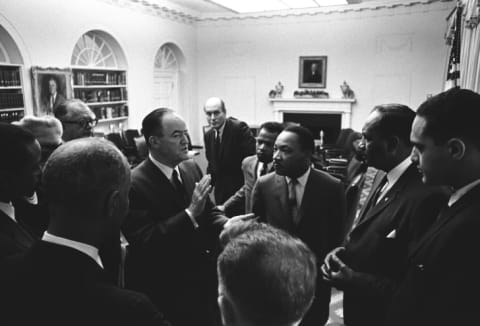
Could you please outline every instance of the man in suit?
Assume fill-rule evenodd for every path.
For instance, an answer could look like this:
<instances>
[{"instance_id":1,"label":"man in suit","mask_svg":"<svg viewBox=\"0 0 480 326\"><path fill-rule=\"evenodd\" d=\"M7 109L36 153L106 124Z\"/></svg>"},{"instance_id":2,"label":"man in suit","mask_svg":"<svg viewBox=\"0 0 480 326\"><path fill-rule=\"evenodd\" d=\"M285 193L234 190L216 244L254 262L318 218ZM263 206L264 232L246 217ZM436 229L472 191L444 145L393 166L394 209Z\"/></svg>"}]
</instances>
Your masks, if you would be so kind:
<instances>
[{"instance_id":1,"label":"man in suit","mask_svg":"<svg viewBox=\"0 0 480 326\"><path fill-rule=\"evenodd\" d=\"M454 191L438 217L425 234L416 244L409 253L407 274L393 300L386 325L473 325L479 322L477 296L480 290L480 265L477 258L479 241L478 232L480 225L480 130L477 125L480 118L480 94L468 90L455 88L432 97L420 105L412 127L411 140L414 145L412 160L421 172L423 181L427 184L449 186Z\"/></svg>"},{"instance_id":2,"label":"man in suit","mask_svg":"<svg viewBox=\"0 0 480 326\"><path fill-rule=\"evenodd\" d=\"M45 99L44 100L44 107L45 105L47 115L53 115L58 106L66 100L66 99L63 95L58 93L58 82L56 78L52 76L48 80L48 93Z\"/></svg>"},{"instance_id":3,"label":"man in suit","mask_svg":"<svg viewBox=\"0 0 480 326\"><path fill-rule=\"evenodd\" d=\"M398 104L377 105L367 119L362 131L363 135L362 145L365 149L366 164L382 171L377 177L367 200L360 213L355 226L348 237L345 246L337 248L327 255L323 269L325 279L344 290L344 322L349 325L384 325L387 307L397 280L401 279L404 269L404 263L408 248L430 224L436 216L445 199L445 195L440 189L426 186L421 181L421 176L409 158L412 148L409 138L411 127L415 114L409 107Z\"/></svg>"},{"instance_id":4,"label":"man in suit","mask_svg":"<svg viewBox=\"0 0 480 326\"><path fill-rule=\"evenodd\" d=\"M293 326L298 324L308 310L314 298L316 277L316 259L311 250L300 240L283 231L263 223L249 222L236 224L222 233L221 239L227 243L218 259L217 265L219 285L218 292L218 301L224 326L234 326L249 325L253 326L276 325Z\"/></svg>"},{"instance_id":5,"label":"man in suit","mask_svg":"<svg viewBox=\"0 0 480 326\"><path fill-rule=\"evenodd\" d=\"M300 126L292 126L284 129L276 139L273 159L275 172L263 176L258 179L253 192L253 211L261 220L286 231L304 241L315 254L318 260L322 261L326 254L340 243L341 226L345 216L345 199L343 187L340 181L321 171L312 168L311 157L314 150L314 139L309 130ZM305 317L301 325L323 325L328 318L330 295L330 286L318 276L315 299L310 310Z\"/></svg>"},{"instance_id":6,"label":"man in suit","mask_svg":"<svg viewBox=\"0 0 480 326\"><path fill-rule=\"evenodd\" d=\"M241 165L244 158L255 153L255 140L247 124L234 118L227 118L225 104L220 98L211 98L206 101L204 108L208 123L212 127L209 131L205 133L204 138L206 157L208 161L207 171L211 176L214 187L215 201L217 205L221 205L243 185L243 176Z\"/></svg>"},{"instance_id":7,"label":"man in suit","mask_svg":"<svg viewBox=\"0 0 480 326\"><path fill-rule=\"evenodd\" d=\"M214 317L216 289L214 248L218 243L218 235L227 219L220 211L213 209L213 205L209 199L210 175L202 176L200 169L193 160L188 159L187 127L182 118L169 109L161 108L153 111L146 116L142 123L142 129L149 151L149 157L132 171L132 188L130 194L131 210L123 229L130 244L130 252L127 271L127 286L146 292L159 307L165 312L167 317L175 325L212 325Z\"/></svg>"},{"instance_id":8,"label":"man in suit","mask_svg":"<svg viewBox=\"0 0 480 326\"><path fill-rule=\"evenodd\" d=\"M19 256L9 258L1 268L2 272L1 293L2 318L15 324L28 324L35 323L55 325L97 325L101 324L118 325L163 325L163 317L147 297L139 293L120 289L104 280L103 263L98 253L98 248L112 235L118 235L122 221L128 210L128 192L130 184L130 176L129 165L120 151L107 141L95 139L80 139L63 144L49 158L44 169L43 182L49 202L50 219L48 228L40 241L36 243L25 253Z\"/></svg>"},{"instance_id":9,"label":"man in suit","mask_svg":"<svg viewBox=\"0 0 480 326\"><path fill-rule=\"evenodd\" d=\"M93 134L93 129L96 125L98 121L95 115L85 103L77 99L71 99L63 102L54 110L55 117L61 121L63 129L63 133L62 138L64 142L74 139L86 137L91 137Z\"/></svg>"},{"instance_id":10,"label":"man in suit","mask_svg":"<svg viewBox=\"0 0 480 326\"><path fill-rule=\"evenodd\" d=\"M266 122L261 125L256 140L256 155L249 156L244 159L242 163L242 169L244 177L244 185L221 206L219 208L225 212L229 216L248 213L252 212L251 193L254 185L258 177L272 171L273 169L273 146L278 135L284 128L283 124L276 122Z\"/></svg>"},{"instance_id":11,"label":"man in suit","mask_svg":"<svg viewBox=\"0 0 480 326\"><path fill-rule=\"evenodd\" d=\"M18 199L32 194L39 181L41 172L40 168L41 150L38 142L31 133L17 126L4 123L0 123L0 146L2 153L2 157L0 160L0 259L5 257L28 249L34 242L34 237L29 229L21 221L15 210L13 202Z\"/></svg>"},{"instance_id":12,"label":"man in suit","mask_svg":"<svg viewBox=\"0 0 480 326\"><path fill-rule=\"evenodd\" d=\"M309 83L320 83L322 82L322 78L321 71L319 63L313 62L310 66L309 68L305 69L304 80L304 82Z\"/></svg>"}]
</instances>

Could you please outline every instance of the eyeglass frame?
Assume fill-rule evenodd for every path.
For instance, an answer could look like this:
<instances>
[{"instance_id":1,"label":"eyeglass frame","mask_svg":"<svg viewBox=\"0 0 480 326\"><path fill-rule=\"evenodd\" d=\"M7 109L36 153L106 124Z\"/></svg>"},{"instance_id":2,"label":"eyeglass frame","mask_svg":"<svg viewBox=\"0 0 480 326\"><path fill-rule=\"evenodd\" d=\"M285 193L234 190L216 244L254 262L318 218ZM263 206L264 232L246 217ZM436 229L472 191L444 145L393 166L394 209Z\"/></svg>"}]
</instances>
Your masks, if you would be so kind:
<instances>
[{"instance_id":1,"label":"eyeglass frame","mask_svg":"<svg viewBox=\"0 0 480 326\"><path fill-rule=\"evenodd\" d=\"M83 118L76 121L70 120L61 120L62 123L72 124L76 124L83 128L86 128L88 124L89 125L93 128L98 124L98 118L93 119L89 118Z\"/></svg>"}]
</instances>

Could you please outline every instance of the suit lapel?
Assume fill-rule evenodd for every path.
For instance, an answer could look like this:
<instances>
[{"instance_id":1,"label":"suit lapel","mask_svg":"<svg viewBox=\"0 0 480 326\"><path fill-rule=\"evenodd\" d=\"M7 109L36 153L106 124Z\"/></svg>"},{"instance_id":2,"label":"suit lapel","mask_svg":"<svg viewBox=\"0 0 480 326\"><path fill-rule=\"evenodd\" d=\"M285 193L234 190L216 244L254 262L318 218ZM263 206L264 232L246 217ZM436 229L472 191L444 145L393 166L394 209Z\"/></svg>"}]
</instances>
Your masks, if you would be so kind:
<instances>
[{"instance_id":1,"label":"suit lapel","mask_svg":"<svg viewBox=\"0 0 480 326\"><path fill-rule=\"evenodd\" d=\"M321 189L317 189L317 193L314 193L312 189L313 189L315 181L314 178L314 170L312 169L307 180L304 191L301 204L300 205L298 214L299 214L298 218L298 222L296 226L294 227L298 228L305 214L305 212L309 212L309 207L307 207L310 203L314 203L319 200L318 199L321 192L322 192Z\"/></svg>"},{"instance_id":2,"label":"suit lapel","mask_svg":"<svg viewBox=\"0 0 480 326\"><path fill-rule=\"evenodd\" d=\"M219 160L222 162L225 151L226 148L232 146L231 141L231 123L229 119L226 119L225 124L222 135L220 149Z\"/></svg>"},{"instance_id":3,"label":"suit lapel","mask_svg":"<svg viewBox=\"0 0 480 326\"><path fill-rule=\"evenodd\" d=\"M477 200L480 193L480 185L477 185L455 203L452 207L446 208L440 212L439 216L437 219L421 239L411 251L408 257L413 257L419 250L434 239L436 235L440 232L442 228L452 221L454 216L458 214L461 210L469 206L473 201Z\"/></svg>"},{"instance_id":4,"label":"suit lapel","mask_svg":"<svg viewBox=\"0 0 480 326\"><path fill-rule=\"evenodd\" d=\"M15 222L8 216L2 211L0 211L0 226L2 233L11 238L20 248L25 249L29 248L34 242L34 238L25 230L17 223Z\"/></svg>"}]
</instances>

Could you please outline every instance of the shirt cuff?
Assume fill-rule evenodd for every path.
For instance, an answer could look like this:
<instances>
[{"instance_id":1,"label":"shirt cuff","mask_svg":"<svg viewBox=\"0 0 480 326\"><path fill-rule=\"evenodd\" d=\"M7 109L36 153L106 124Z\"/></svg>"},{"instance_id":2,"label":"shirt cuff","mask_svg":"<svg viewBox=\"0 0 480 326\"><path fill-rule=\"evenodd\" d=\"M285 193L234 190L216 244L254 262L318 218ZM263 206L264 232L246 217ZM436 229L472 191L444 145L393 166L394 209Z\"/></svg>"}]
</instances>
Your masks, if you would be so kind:
<instances>
[{"instance_id":1,"label":"shirt cuff","mask_svg":"<svg viewBox=\"0 0 480 326\"><path fill-rule=\"evenodd\" d=\"M192 214L188 208L186 208L185 211L186 213L189 217L195 229L199 228L199 226Z\"/></svg>"}]
</instances>

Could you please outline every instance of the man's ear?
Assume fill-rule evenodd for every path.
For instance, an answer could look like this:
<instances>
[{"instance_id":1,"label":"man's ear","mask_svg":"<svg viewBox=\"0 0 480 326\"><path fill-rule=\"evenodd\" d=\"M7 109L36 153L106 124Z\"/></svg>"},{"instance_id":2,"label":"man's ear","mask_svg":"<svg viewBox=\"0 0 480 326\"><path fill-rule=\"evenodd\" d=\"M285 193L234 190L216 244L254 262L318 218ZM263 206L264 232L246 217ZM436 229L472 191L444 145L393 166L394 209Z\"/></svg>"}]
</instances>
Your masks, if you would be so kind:
<instances>
[{"instance_id":1,"label":"man's ear","mask_svg":"<svg viewBox=\"0 0 480 326\"><path fill-rule=\"evenodd\" d=\"M219 294L217 300L219 307L221 315L222 323L222 325L227 326L231 326L235 325L236 318L235 313L235 311L232 302L225 296L221 294Z\"/></svg>"},{"instance_id":2,"label":"man's ear","mask_svg":"<svg viewBox=\"0 0 480 326\"><path fill-rule=\"evenodd\" d=\"M104 209L104 215L108 220L109 222L117 213L119 208L120 202L120 194L118 190L111 190L105 197L103 211Z\"/></svg>"},{"instance_id":3,"label":"man's ear","mask_svg":"<svg viewBox=\"0 0 480 326\"><path fill-rule=\"evenodd\" d=\"M465 154L466 148L466 146L463 140L458 138L451 138L447 143L448 149L451 157L455 160L459 160L463 158Z\"/></svg>"},{"instance_id":4,"label":"man's ear","mask_svg":"<svg viewBox=\"0 0 480 326\"><path fill-rule=\"evenodd\" d=\"M387 149L388 152L392 152L397 150L400 143L400 139L396 136L391 136L386 139Z\"/></svg>"},{"instance_id":5,"label":"man's ear","mask_svg":"<svg viewBox=\"0 0 480 326\"><path fill-rule=\"evenodd\" d=\"M153 147L158 144L157 138L154 136L150 136L148 139L148 145L151 147Z\"/></svg>"}]
</instances>

